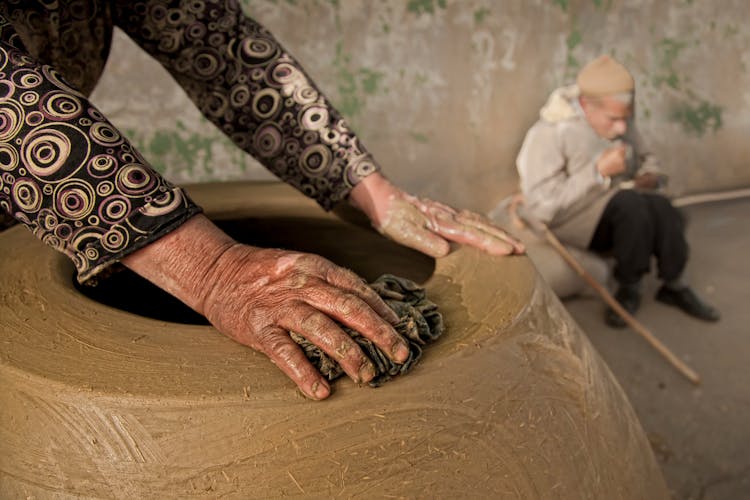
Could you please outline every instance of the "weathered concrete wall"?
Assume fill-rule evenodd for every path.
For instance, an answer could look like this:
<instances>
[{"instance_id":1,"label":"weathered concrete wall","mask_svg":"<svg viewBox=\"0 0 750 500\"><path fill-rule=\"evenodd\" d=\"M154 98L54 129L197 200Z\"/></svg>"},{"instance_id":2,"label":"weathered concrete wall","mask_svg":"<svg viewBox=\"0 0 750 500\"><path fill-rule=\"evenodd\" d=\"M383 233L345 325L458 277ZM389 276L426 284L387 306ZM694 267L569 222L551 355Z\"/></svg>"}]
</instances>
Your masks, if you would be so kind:
<instances>
[{"instance_id":1,"label":"weathered concrete wall","mask_svg":"<svg viewBox=\"0 0 750 500\"><path fill-rule=\"evenodd\" d=\"M640 126L673 178L673 189L677 194L750 186L750 29L743 22L747 13L746 0L534 0L495 1L476 0L244 0L246 11L274 32L354 126L384 168L387 175L411 191L477 210L486 210L512 189L516 178L514 159L527 128L531 125L550 90L571 81L581 64L601 53L612 53L632 69L638 85L637 104ZM108 69L93 99L136 143L147 157L170 178L179 182L215 179L268 178L269 174L233 146L194 110L182 93L161 68L121 36L117 37Z\"/></svg>"}]
</instances>

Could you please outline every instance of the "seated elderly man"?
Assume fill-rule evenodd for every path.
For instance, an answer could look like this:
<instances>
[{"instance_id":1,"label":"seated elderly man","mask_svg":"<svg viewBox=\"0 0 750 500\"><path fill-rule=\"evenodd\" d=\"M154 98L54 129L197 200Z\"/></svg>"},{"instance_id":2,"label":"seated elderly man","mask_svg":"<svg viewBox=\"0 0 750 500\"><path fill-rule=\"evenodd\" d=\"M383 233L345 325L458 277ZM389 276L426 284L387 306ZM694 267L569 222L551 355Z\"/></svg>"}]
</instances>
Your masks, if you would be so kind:
<instances>
[{"instance_id":1,"label":"seated elderly man","mask_svg":"<svg viewBox=\"0 0 750 500\"><path fill-rule=\"evenodd\" d=\"M716 322L720 317L716 310L702 301L682 280L688 256L688 247L684 235L685 221L667 198L657 192L666 183L666 177L660 173L655 157L645 148L633 122L634 79L626 68L606 54L592 61L581 70L574 85L555 90L541 111L539 121L528 131L516 162L527 213L546 223L562 242L578 247L612 255L615 260L614 276L619 285L615 297L628 312L635 313L641 304L641 277L650 270L651 255L657 259L659 277L664 282L656 295L657 300L672 305L697 318ZM625 322L609 307L605 315L606 323L613 327L625 327Z\"/></svg>"}]
</instances>

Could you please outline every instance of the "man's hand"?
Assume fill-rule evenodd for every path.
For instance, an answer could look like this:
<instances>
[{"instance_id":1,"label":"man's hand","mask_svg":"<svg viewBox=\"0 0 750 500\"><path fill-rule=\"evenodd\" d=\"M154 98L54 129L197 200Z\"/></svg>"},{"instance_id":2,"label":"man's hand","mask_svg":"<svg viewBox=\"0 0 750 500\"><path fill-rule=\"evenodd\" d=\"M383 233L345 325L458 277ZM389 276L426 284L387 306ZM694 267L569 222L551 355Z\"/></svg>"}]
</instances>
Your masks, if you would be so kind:
<instances>
[{"instance_id":1,"label":"man's hand","mask_svg":"<svg viewBox=\"0 0 750 500\"><path fill-rule=\"evenodd\" d=\"M263 249L236 243L200 214L174 231L123 259L125 265L175 296L203 315L222 333L265 354L298 385L304 394L313 399L325 399L330 393L330 387L289 335L290 330L300 334L335 359L356 383L366 383L374 377L376 369L358 346L334 321L339 322L357 331L372 341L396 362L406 361L409 352L406 343L391 326L398 321L397 316L365 282L352 272L316 255L273 249Z\"/></svg>"},{"instance_id":2,"label":"man's hand","mask_svg":"<svg viewBox=\"0 0 750 500\"><path fill-rule=\"evenodd\" d=\"M635 177L634 180L635 187L639 189L649 190L658 189L660 181L660 176L651 172L645 172Z\"/></svg>"},{"instance_id":3,"label":"man's hand","mask_svg":"<svg viewBox=\"0 0 750 500\"><path fill-rule=\"evenodd\" d=\"M450 207L428 199L419 198L404 192L392 184L378 172L368 176L355 186L350 195L350 202L368 216L372 224L380 233L401 244L437 258L446 255L450 250L449 241L475 246L492 255L520 254L525 251L522 243L478 214L467 210L457 211Z\"/></svg>"},{"instance_id":4,"label":"man's hand","mask_svg":"<svg viewBox=\"0 0 750 500\"><path fill-rule=\"evenodd\" d=\"M626 146L621 144L607 149L602 153L597 161L596 166L600 174L604 177L613 177L626 171Z\"/></svg>"}]
</instances>

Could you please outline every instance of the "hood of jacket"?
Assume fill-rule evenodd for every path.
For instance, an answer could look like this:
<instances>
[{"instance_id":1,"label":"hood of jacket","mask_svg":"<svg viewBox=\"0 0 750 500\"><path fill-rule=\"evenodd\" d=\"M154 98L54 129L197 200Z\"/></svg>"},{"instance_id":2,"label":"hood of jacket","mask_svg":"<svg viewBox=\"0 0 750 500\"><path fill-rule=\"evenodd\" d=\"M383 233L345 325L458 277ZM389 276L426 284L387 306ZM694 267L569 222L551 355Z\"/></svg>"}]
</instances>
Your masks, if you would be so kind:
<instances>
[{"instance_id":1,"label":"hood of jacket","mask_svg":"<svg viewBox=\"0 0 750 500\"><path fill-rule=\"evenodd\" d=\"M555 123L575 118L581 116L581 110L578 102L579 92L577 85L568 85L570 86L561 87L553 91L539 113L541 119L550 123Z\"/></svg>"}]
</instances>

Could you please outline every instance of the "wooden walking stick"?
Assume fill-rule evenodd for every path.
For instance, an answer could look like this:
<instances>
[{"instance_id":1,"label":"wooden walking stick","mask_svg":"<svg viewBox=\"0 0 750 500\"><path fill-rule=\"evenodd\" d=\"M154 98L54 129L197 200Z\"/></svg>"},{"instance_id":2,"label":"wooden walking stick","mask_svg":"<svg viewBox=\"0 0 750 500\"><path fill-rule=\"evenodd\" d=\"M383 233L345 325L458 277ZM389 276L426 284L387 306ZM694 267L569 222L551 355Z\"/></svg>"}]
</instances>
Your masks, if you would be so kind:
<instances>
[{"instance_id":1,"label":"wooden walking stick","mask_svg":"<svg viewBox=\"0 0 750 500\"><path fill-rule=\"evenodd\" d=\"M544 223L526 215L520 214L518 210L519 200L514 200L509 207L514 224L527 226L537 233L541 233L545 239L562 257L602 298L627 324L641 336L663 357L679 372L694 384L699 385L701 380L699 375L673 353L657 338L627 311L620 304L609 292L606 288L590 275L560 242Z\"/></svg>"}]
</instances>

